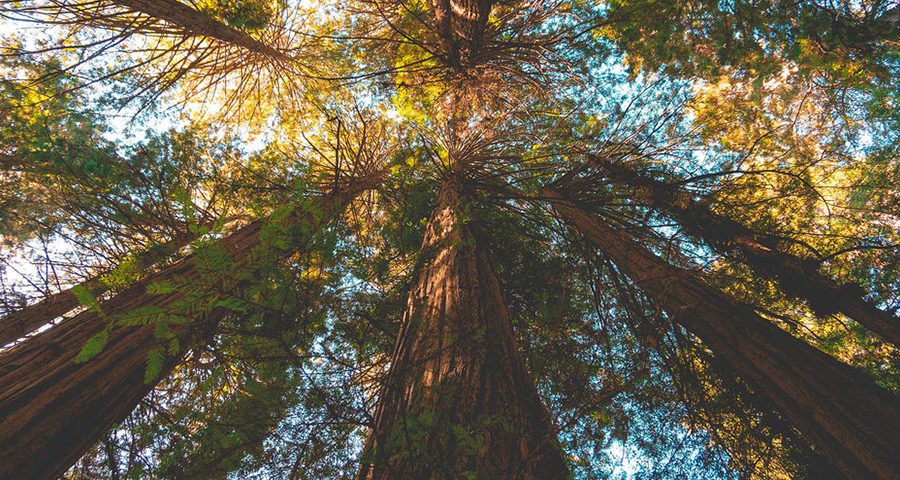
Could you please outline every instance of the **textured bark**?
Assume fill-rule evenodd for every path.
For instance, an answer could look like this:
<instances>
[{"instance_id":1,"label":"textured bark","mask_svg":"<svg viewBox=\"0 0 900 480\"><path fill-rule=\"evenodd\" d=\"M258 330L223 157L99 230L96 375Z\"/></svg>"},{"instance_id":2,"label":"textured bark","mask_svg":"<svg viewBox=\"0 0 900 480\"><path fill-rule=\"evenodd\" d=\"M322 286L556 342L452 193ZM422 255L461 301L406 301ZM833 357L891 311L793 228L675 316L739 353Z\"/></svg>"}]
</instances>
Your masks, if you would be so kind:
<instances>
[{"instance_id":1,"label":"textured bark","mask_svg":"<svg viewBox=\"0 0 900 480\"><path fill-rule=\"evenodd\" d=\"M178 27L189 33L214 39L222 42L241 47L247 50L279 61L288 62L292 60L290 56L258 40L243 32L218 21L210 16L176 0L112 0L112 2L155 19L161 20Z\"/></svg>"},{"instance_id":2,"label":"textured bark","mask_svg":"<svg viewBox=\"0 0 900 480\"><path fill-rule=\"evenodd\" d=\"M484 41L485 32L493 3L493 0L432 0L437 29L446 57L445 61L448 66L459 69L464 68L477 62L478 55Z\"/></svg>"},{"instance_id":3,"label":"textured bark","mask_svg":"<svg viewBox=\"0 0 900 480\"><path fill-rule=\"evenodd\" d=\"M817 262L784 251L779 246L779 239L773 236L756 233L740 223L712 212L704 202L695 200L675 186L645 176L619 163L598 161L597 164L611 180L630 186L635 190L635 197L650 206L670 216L681 224L690 235L704 240L713 248L724 255L735 258L748 266L759 275L776 281L783 292L792 297L805 300L811 309L819 316L841 312L892 344L900 346L900 319L886 311L880 309L864 298L864 289L854 284L841 285L819 272Z\"/></svg>"},{"instance_id":4,"label":"textured bark","mask_svg":"<svg viewBox=\"0 0 900 480\"><path fill-rule=\"evenodd\" d=\"M627 235L612 228L587 211L565 200L555 191L545 190L544 195L550 199L560 216L580 231L638 285L667 311L672 319L696 335L724 365L745 380L762 403L773 407L848 478L859 479L869 478L894 479L900 470L900 400L892 393L881 388L868 376L797 339L722 292L708 286L687 270L673 266L637 243Z\"/></svg>"},{"instance_id":5,"label":"textured bark","mask_svg":"<svg viewBox=\"0 0 900 480\"><path fill-rule=\"evenodd\" d=\"M447 184L438 195L438 204L426 232L422 248L424 262L418 269L392 359L391 368L381 394L359 478L368 480L462 478L551 479L568 478L567 466L560 452L549 414L544 407L518 353L500 285L487 254L468 225L460 223L459 189Z\"/></svg>"},{"instance_id":6,"label":"textured bark","mask_svg":"<svg viewBox=\"0 0 900 480\"><path fill-rule=\"evenodd\" d=\"M0 318L0 346L9 344L17 340L73 310L80 305L79 300L70 288L48 296L40 301ZM145 270L151 267L161 259L176 252L192 241L196 236L192 234L184 234L136 256L138 270ZM109 286L98 276L78 284L97 297L101 296L109 290Z\"/></svg>"},{"instance_id":7,"label":"textured bark","mask_svg":"<svg viewBox=\"0 0 900 480\"><path fill-rule=\"evenodd\" d=\"M105 348L94 358L84 363L76 363L75 358L89 338L106 328L110 320L142 307L151 306L178 311L177 303L184 297L180 291L154 295L147 292L146 287L153 282L177 278L180 283L195 284L205 275L192 254L118 294L101 305L102 315L89 309L30 341L13 347L0 357L0 470L0 479L56 479L110 429L128 415L153 386L144 382L145 365L150 351L160 345L154 334L155 325L111 328ZM159 378L164 378L176 365L187 349L207 340L226 311L216 309L175 328L182 348L179 352L169 355ZM239 268L254 269L251 253L260 242L260 232L265 222L256 221L223 239L220 243ZM329 193L316 202L321 211L306 210L289 218L288 223L307 222L310 227L316 227L333 212L342 207L352 195L345 193Z\"/></svg>"}]
</instances>

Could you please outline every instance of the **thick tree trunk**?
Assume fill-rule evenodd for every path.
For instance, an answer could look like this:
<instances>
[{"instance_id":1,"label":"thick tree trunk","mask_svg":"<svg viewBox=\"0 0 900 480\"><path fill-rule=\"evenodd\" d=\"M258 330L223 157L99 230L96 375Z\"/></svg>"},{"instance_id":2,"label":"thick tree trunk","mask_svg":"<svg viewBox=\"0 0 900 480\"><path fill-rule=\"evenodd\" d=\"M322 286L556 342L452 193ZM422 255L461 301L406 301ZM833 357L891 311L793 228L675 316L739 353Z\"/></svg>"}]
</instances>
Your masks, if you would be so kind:
<instances>
[{"instance_id":1,"label":"thick tree trunk","mask_svg":"<svg viewBox=\"0 0 900 480\"><path fill-rule=\"evenodd\" d=\"M125 7L132 11L146 15L152 18L161 20L178 27L191 34L206 37L243 48L251 52L266 56L271 59L289 63L293 59L285 53L256 39L245 33L220 22L210 16L176 0L110 0L116 4Z\"/></svg>"},{"instance_id":2,"label":"thick tree trunk","mask_svg":"<svg viewBox=\"0 0 900 480\"><path fill-rule=\"evenodd\" d=\"M452 68L460 69L477 62L477 58L483 44L485 32L493 3L493 0L432 0L436 25L439 37L446 56L445 63Z\"/></svg>"},{"instance_id":3,"label":"thick tree trunk","mask_svg":"<svg viewBox=\"0 0 900 480\"><path fill-rule=\"evenodd\" d=\"M881 388L865 374L846 365L792 336L723 293L706 285L690 271L673 266L637 243L627 235L600 221L596 216L566 200L555 191L547 189L544 193L561 217L580 231L652 298L661 304L672 320L682 325L699 338L722 363L742 377L764 404L772 406L848 478L859 479L869 478L894 479L900 470L900 400L890 392Z\"/></svg>"},{"instance_id":4,"label":"thick tree trunk","mask_svg":"<svg viewBox=\"0 0 900 480\"><path fill-rule=\"evenodd\" d=\"M48 296L40 301L0 318L0 347L7 345L19 339L78 307L80 303L72 288L70 288ZM139 271L150 268L160 260L176 252L192 241L196 236L192 234L183 234L136 256ZM101 296L109 290L109 286L98 276L83 282L78 285L97 297Z\"/></svg>"},{"instance_id":5,"label":"thick tree trunk","mask_svg":"<svg viewBox=\"0 0 900 480\"><path fill-rule=\"evenodd\" d=\"M761 276L774 280L788 296L805 300L814 312L820 315L843 313L892 344L900 347L900 319L876 306L864 298L863 289L855 284L840 285L820 272L815 261L794 255L779 248L780 241L775 237L756 233L740 223L712 212L704 202L695 200L688 194L675 186L645 176L619 163L598 160L594 163L600 167L610 180L624 184L634 189L636 198L671 217L682 225L690 235L704 240L719 253L735 258L748 266Z\"/></svg>"},{"instance_id":6,"label":"thick tree trunk","mask_svg":"<svg viewBox=\"0 0 900 480\"><path fill-rule=\"evenodd\" d=\"M459 187L450 183L439 193L437 206L426 232L422 249L424 262L418 269L392 359L391 368L381 394L375 416L375 424L364 453L359 478L369 480L421 478L463 478L556 479L568 478L567 466L560 452L551 421L518 353L503 295L487 254L461 215Z\"/></svg>"},{"instance_id":7,"label":"thick tree trunk","mask_svg":"<svg viewBox=\"0 0 900 480\"><path fill-rule=\"evenodd\" d=\"M76 363L75 358L89 339L123 315L145 307L155 307L165 311L184 312L186 297L180 290L158 295L147 291L147 286L160 281L169 281L189 285L218 284L229 290L221 293L234 295L242 286L217 273L213 279L198 254L191 255L125 290L102 304L100 313L90 309L28 342L15 346L0 357L0 479L56 479L106 432L128 415L153 386L144 381L145 364L151 351L161 344L155 337L155 322L135 327L118 326L109 330L106 345L98 355L84 363ZM168 374L188 349L205 341L212 334L218 322L227 312L219 307L206 314L196 314L188 323L171 327L180 340L180 349L167 355L158 379ZM274 254L271 248L262 253L253 253L261 241L260 234L265 222L256 221L222 240L221 245L234 262L235 268L253 270L259 255ZM311 231L354 196L348 193L325 194L311 207L288 218L286 225L306 224L301 231Z\"/></svg>"}]
</instances>

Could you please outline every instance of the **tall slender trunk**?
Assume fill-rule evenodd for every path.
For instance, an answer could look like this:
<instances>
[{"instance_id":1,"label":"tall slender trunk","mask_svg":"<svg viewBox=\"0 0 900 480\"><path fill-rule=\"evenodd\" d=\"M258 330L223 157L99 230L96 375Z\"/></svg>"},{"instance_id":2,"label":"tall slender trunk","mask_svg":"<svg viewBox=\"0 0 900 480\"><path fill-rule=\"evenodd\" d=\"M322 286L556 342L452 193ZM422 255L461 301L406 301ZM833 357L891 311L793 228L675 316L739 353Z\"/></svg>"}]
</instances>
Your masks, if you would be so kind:
<instances>
[{"instance_id":1,"label":"tall slender trunk","mask_svg":"<svg viewBox=\"0 0 900 480\"><path fill-rule=\"evenodd\" d=\"M722 363L742 377L765 404L772 406L848 478L859 479L870 478L893 479L900 470L900 400L892 393L881 388L868 376L797 339L722 292L708 286L687 270L673 266L634 241L631 237L600 221L596 216L565 199L555 191L546 188L543 194L550 199L560 216L579 230L641 288L664 307L672 320L682 325L700 339Z\"/></svg>"},{"instance_id":2,"label":"tall slender trunk","mask_svg":"<svg viewBox=\"0 0 900 480\"><path fill-rule=\"evenodd\" d=\"M704 202L695 200L687 193L673 185L650 178L619 163L599 160L595 162L611 180L630 186L635 190L635 197L678 221L690 235L704 240L719 253L735 258L749 266L756 273L777 282L783 292L792 297L805 300L812 310L820 316L841 312L894 345L900 346L900 319L890 313L880 309L864 298L864 290L856 284L841 285L819 272L817 263L811 259L803 258L785 251L779 247L779 239L773 236L756 233L737 221L713 213Z\"/></svg>"},{"instance_id":3,"label":"tall slender trunk","mask_svg":"<svg viewBox=\"0 0 900 480\"><path fill-rule=\"evenodd\" d=\"M19 339L78 307L80 303L72 287L52 294L37 302L0 318L0 347L11 343ZM137 268L141 271L148 269L162 259L178 251L197 237L193 234L183 234L137 255ZM109 290L108 284L103 281L99 275L77 285L98 298Z\"/></svg>"},{"instance_id":4,"label":"tall slender trunk","mask_svg":"<svg viewBox=\"0 0 900 480\"><path fill-rule=\"evenodd\" d=\"M396 343L389 372L376 409L375 424L364 453L359 478L369 480L420 478L464 478L549 479L568 478L567 466L560 452L551 420L519 356L499 281L492 270L489 256L461 215L459 186L451 182L442 188L422 246L423 258L409 296L404 322Z\"/></svg>"},{"instance_id":5,"label":"tall slender trunk","mask_svg":"<svg viewBox=\"0 0 900 480\"><path fill-rule=\"evenodd\" d=\"M437 31L446 56L445 63L450 67L460 69L476 61L479 51L483 44L485 32L493 3L493 0L432 0Z\"/></svg>"},{"instance_id":6,"label":"tall slender trunk","mask_svg":"<svg viewBox=\"0 0 900 480\"><path fill-rule=\"evenodd\" d=\"M206 37L243 48L251 52L263 55L277 61L288 62L292 61L291 57L285 53L250 36L246 33L236 29L216 20L207 14L199 11L177 0L110 0L114 3L150 17L161 20L178 27L192 34Z\"/></svg>"},{"instance_id":7,"label":"tall slender trunk","mask_svg":"<svg viewBox=\"0 0 900 480\"><path fill-rule=\"evenodd\" d=\"M0 479L56 479L105 433L129 414L154 385L144 382L145 364L151 351L159 346L153 322L135 327L118 326L109 330L105 346L97 356L84 363L76 363L75 358L88 340L122 315L149 306L180 313L185 295L179 290L159 295L147 290L147 286L164 280L193 285L207 283L202 260L194 253L182 260L143 280L101 304L99 313L94 310L85 311L31 341L15 346L0 357L0 456ZM227 312L219 307L206 314L196 314L188 323L172 327L181 347L167 356L158 378L164 378L177 364L187 350L206 341ZM265 222L257 221L223 239L220 245L233 260L235 268L253 270L259 260L254 250L261 242L261 232ZM288 225L303 224L301 231L310 232L350 200L356 193L334 192L324 195L310 207L296 213L287 220ZM223 293L231 294L243 287L239 283ZM229 279L215 277L214 282L227 285Z\"/></svg>"}]
</instances>

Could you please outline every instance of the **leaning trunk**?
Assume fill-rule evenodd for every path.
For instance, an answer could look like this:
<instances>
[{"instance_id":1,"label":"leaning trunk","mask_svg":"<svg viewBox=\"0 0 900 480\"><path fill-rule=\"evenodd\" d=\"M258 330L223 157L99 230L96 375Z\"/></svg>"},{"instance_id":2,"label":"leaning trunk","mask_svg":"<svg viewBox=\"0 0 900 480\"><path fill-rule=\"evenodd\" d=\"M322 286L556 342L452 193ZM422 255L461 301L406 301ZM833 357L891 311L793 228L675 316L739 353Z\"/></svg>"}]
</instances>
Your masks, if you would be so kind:
<instances>
[{"instance_id":1,"label":"leaning trunk","mask_svg":"<svg viewBox=\"0 0 900 480\"><path fill-rule=\"evenodd\" d=\"M670 216L677 221L693 236L704 240L719 253L735 258L749 266L756 273L777 282L783 292L793 297L805 300L812 310L821 316L839 312L844 314L896 346L900 346L900 319L876 306L863 297L864 290L856 284L840 284L820 273L816 262L784 251L775 237L756 233L740 223L712 212L704 202L695 200L688 194L674 186L645 176L619 163L597 161L596 163L611 180L625 184L634 189L636 197L650 206Z\"/></svg>"},{"instance_id":2,"label":"leaning trunk","mask_svg":"<svg viewBox=\"0 0 900 480\"><path fill-rule=\"evenodd\" d=\"M172 332L180 341L163 344L168 350L155 378L162 378L174 368L187 350L206 341L227 312L221 308L204 308L180 289L161 293L159 285L183 284L189 287L206 284L223 286L225 295L233 295L249 281L232 282L227 274L211 273L208 261L199 251L137 283L93 309L87 310L32 340L13 347L0 357L0 477L6 479L52 479L58 477L111 428L126 417L153 387L153 383L145 382L145 367L153 351L159 359L161 345L156 333L157 321L146 321L136 326L107 327L124 316L152 308L156 312L187 314L185 310L207 312L193 314L188 323L171 326ZM257 263L267 261L262 255L272 254L272 248L256 248L268 242L264 222L256 221L222 240L220 246L232 260L235 268L252 271ZM346 193L332 193L323 196L311 209L291 215L277 230L298 226L301 232L309 232L353 196ZM76 363L76 357L91 338L104 330L108 336L104 346L97 356L83 363Z\"/></svg>"},{"instance_id":3,"label":"leaning trunk","mask_svg":"<svg viewBox=\"0 0 900 480\"><path fill-rule=\"evenodd\" d=\"M0 318L0 347L7 345L23 337L71 311L79 306L80 302L73 287L48 296L37 302ZM162 259L178 251L192 241L197 236L192 234L182 234L167 242L136 255L137 267L138 271L145 271ZM100 275L79 284L80 288L96 297L103 296L109 289L109 285L101 279Z\"/></svg>"},{"instance_id":4,"label":"leaning trunk","mask_svg":"<svg viewBox=\"0 0 900 480\"><path fill-rule=\"evenodd\" d=\"M574 205L552 190L545 190L544 195L552 201L557 213L580 231L651 297L661 304L672 320L682 325L700 339L724 365L744 379L764 404L772 406L848 478L895 478L900 468L900 402L892 393L881 388L869 377L788 334L754 312L751 308L708 286L687 270L673 266L634 241L631 237L612 228L587 211Z\"/></svg>"},{"instance_id":5,"label":"leaning trunk","mask_svg":"<svg viewBox=\"0 0 900 480\"><path fill-rule=\"evenodd\" d=\"M194 35L202 36L240 47L257 54L263 55L271 59L286 62L291 62L290 56L279 50L258 40L243 32L216 20L210 16L176 0L112 0L112 2L127 8L132 11L146 15L152 18L164 21Z\"/></svg>"},{"instance_id":6,"label":"leaning trunk","mask_svg":"<svg viewBox=\"0 0 900 480\"><path fill-rule=\"evenodd\" d=\"M364 454L359 478L369 480L420 478L518 478L567 479L567 468L559 449L551 421L519 355L500 286L487 254L469 225L460 222L460 189L450 183L439 193L437 207L426 231L422 249L424 262L410 291L407 308L375 416L375 423Z\"/></svg>"}]
</instances>

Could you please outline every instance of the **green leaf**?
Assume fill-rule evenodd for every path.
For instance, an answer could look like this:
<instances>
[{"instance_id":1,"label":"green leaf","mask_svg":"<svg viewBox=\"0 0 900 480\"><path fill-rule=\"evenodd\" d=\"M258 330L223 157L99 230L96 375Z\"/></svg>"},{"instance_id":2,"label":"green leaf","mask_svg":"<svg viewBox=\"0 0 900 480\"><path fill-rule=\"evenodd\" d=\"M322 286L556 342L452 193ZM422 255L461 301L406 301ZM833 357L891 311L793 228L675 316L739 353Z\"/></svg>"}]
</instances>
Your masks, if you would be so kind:
<instances>
[{"instance_id":1,"label":"green leaf","mask_svg":"<svg viewBox=\"0 0 900 480\"><path fill-rule=\"evenodd\" d=\"M240 312L244 312L250 309L251 305L241 299L233 297L228 298L220 299L215 302L214 307L220 307L225 308L232 311Z\"/></svg>"},{"instance_id":2,"label":"green leaf","mask_svg":"<svg viewBox=\"0 0 900 480\"><path fill-rule=\"evenodd\" d=\"M112 288L117 288L127 286L139 278L143 272L139 260L133 255L129 255L122 260L112 271L101 277L102 281L108 286Z\"/></svg>"},{"instance_id":3,"label":"green leaf","mask_svg":"<svg viewBox=\"0 0 900 480\"><path fill-rule=\"evenodd\" d=\"M163 310L156 306L150 306L138 307L117 317L117 324L121 326L139 326L148 324L164 316Z\"/></svg>"},{"instance_id":4,"label":"green leaf","mask_svg":"<svg viewBox=\"0 0 900 480\"><path fill-rule=\"evenodd\" d=\"M153 383L161 374L165 360L165 352L160 346L151 350L148 355L144 377L144 382L148 384Z\"/></svg>"},{"instance_id":5,"label":"green leaf","mask_svg":"<svg viewBox=\"0 0 900 480\"><path fill-rule=\"evenodd\" d=\"M147 294L154 295L160 295L170 293L174 291L176 287L171 281L165 280L160 280L151 283L147 285L146 290Z\"/></svg>"},{"instance_id":6,"label":"green leaf","mask_svg":"<svg viewBox=\"0 0 900 480\"><path fill-rule=\"evenodd\" d=\"M166 323L172 325L179 325L189 323L190 319L186 317L178 315L167 315L165 318Z\"/></svg>"},{"instance_id":7,"label":"green leaf","mask_svg":"<svg viewBox=\"0 0 900 480\"><path fill-rule=\"evenodd\" d=\"M177 355L180 350L180 343L179 339L176 337L171 339L168 345L168 349L167 350L169 355Z\"/></svg>"},{"instance_id":8,"label":"green leaf","mask_svg":"<svg viewBox=\"0 0 900 480\"><path fill-rule=\"evenodd\" d=\"M104 348L108 340L108 330L103 330L93 336L87 341L78 354L75 359L75 363L83 363L88 361L98 355Z\"/></svg>"},{"instance_id":9,"label":"green leaf","mask_svg":"<svg viewBox=\"0 0 900 480\"><path fill-rule=\"evenodd\" d=\"M173 337L174 333L168 326L166 322L161 320L156 325L154 331L154 338L161 340L167 340Z\"/></svg>"},{"instance_id":10,"label":"green leaf","mask_svg":"<svg viewBox=\"0 0 900 480\"><path fill-rule=\"evenodd\" d=\"M82 305L96 312L100 312L100 303L87 288L81 285L77 285L71 288L73 294L79 302Z\"/></svg>"},{"instance_id":11,"label":"green leaf","mask_svg":"<svg viewBox=\"0 0 900 480\"><path fill-rule=\"evenodd\" d=\"M214 276L220 274L232 274L235 272L234 263L227 250L218 242L211 242L195 250L194 257L194 262L201 274L205 276Z\"/></svg>"}]
</instances>

